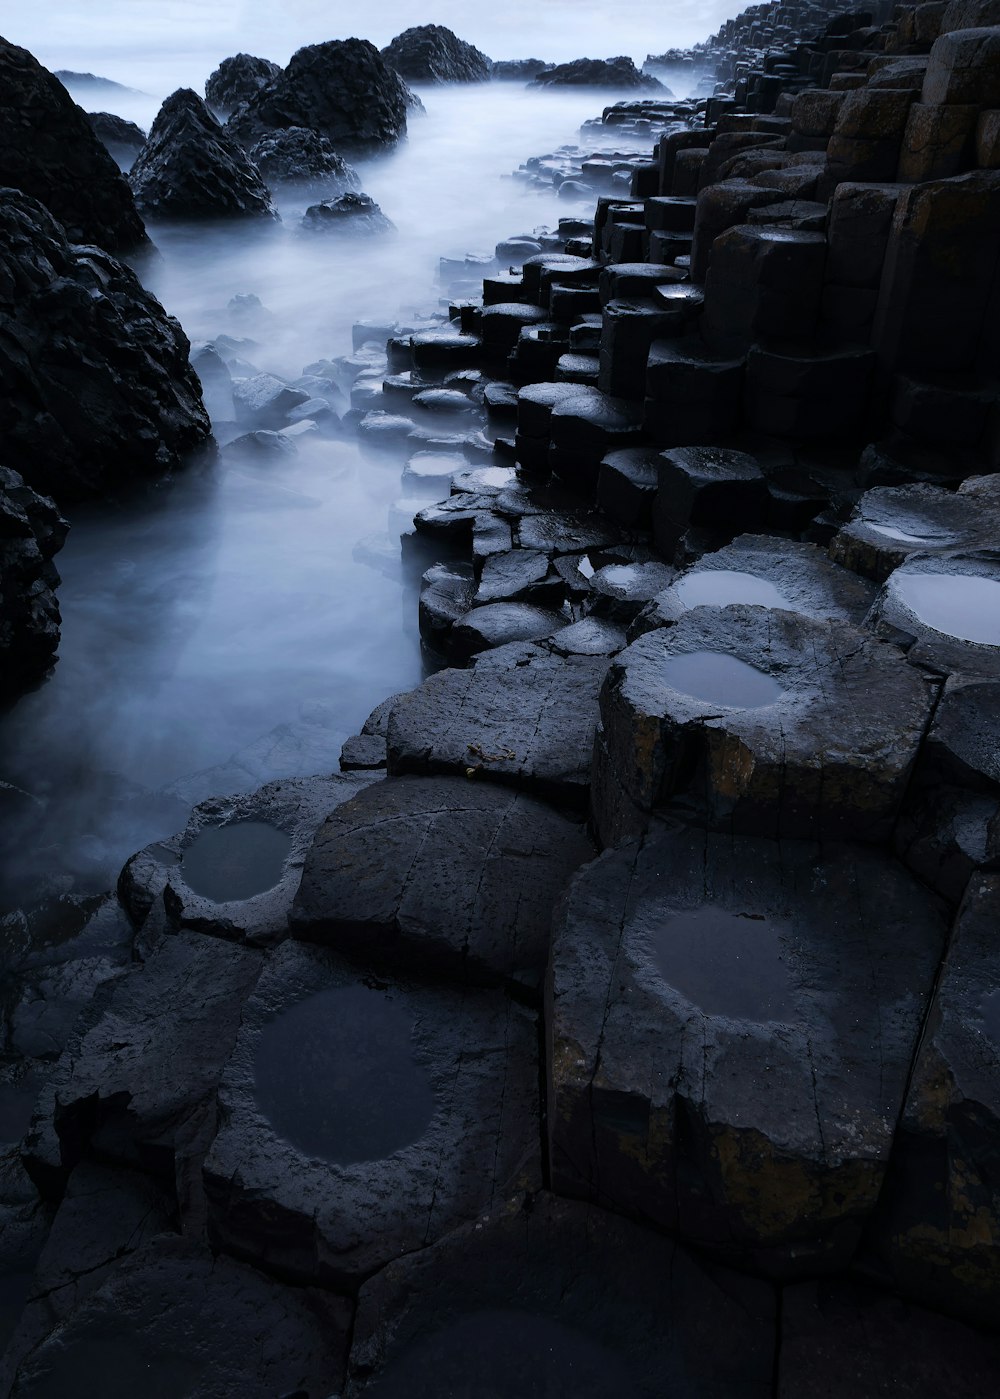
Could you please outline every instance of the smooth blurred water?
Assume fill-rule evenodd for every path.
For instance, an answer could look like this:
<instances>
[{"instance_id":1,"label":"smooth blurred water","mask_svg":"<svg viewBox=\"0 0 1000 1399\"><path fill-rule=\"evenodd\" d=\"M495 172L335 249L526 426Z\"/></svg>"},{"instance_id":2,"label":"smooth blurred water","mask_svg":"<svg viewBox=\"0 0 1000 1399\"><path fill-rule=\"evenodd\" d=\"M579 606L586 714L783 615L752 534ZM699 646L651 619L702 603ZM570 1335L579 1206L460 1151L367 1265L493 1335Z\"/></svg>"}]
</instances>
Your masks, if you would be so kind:
<instances>
[{"instance_id":1,"label":"smooth blurred water","mask_svg":"<svg viewBox=\"0 0 1000 1399\"><path fill-rule=\"evenodd\" d=\"M303 442L296 458L232 462L190 472L133 500L73 511L69 541L59 557L63 637L55 676L0 723L0 777L29 795L5 794L4 846L0 847L0 907L68 887L107 888L130 853L181 828L191 805L207 796L253 788L274 778L337 770L340 746L384 696L416 685L421 676L414 587L404 579L399 559L399 529L411 517L415 477L400 482L407 455L367 457L351 442ZM554 193L533 193L508 177L522 160L575 140L580 123L610 99L593 93L531 94L516 86L422 89L428 115L412 119L409 138L396 153L362 166L363 184L399 227L396 236L355 241L300 235L294 227L302 206L283 204L284 224L274 233L232 225L224 231L150 228L164 258L146 279L195 342L226 332L255 340L248 354L257 368L295 377L314 359L350 353L353 321L439 305L438 257L491 251L498 239L547 224L572 211ZM250 321L235 320L225 307L232 296L259 295L266 312Z\"/></svg>"}]
</instances>

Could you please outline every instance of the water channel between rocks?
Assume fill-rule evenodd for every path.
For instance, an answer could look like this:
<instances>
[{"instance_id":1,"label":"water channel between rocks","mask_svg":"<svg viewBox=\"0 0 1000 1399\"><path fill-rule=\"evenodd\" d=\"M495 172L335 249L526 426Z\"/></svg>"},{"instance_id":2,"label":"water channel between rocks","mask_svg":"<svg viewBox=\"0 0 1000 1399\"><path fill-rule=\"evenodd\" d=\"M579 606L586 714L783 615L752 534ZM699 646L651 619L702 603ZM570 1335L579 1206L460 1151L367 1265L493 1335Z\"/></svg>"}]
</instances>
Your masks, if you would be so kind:
<instances>
[{"instance_id":1,"label":"water channel between rocks","mask_svg":"<svg viewBox=\"0 0 1000 1399\"><path fill-rule=\"evenodd\" d=\"M275 778L336 771L340 747L381 698L417 684L421 675L415 591L403 580L398 535L422 500L447 494L447 478L423 475L424 461L400 481L411 448L370 457L351 441L302 443L296 456L274 460L224 459L130 500L71 511L71 535L59 558L62 641L55 675L0 723L0 780L22 790L0 846L0 910L68 889L95 892L109 886L129 853L180 828L193 804L211 795L249 790ZM246 353L257 369L295 378L314 360L349 354L354 321L438 308L437 259L491 251L498 240L578 212L573 203L525 188L508 176L525 158L577 141L579 124L620 95L589 92L529 94L517 84L421 91L428 115L411 119L409 138L394 155L359 165L363 185L398 227L397 235L350 240L297 233L304 202L280 203L284 224L277 232L152 227L163 260L144 277L195 344L223 333L257 342ZM258 296L265 310L234 315L226 305L244 293ZM208 70L187 79L199 88Z\"/></svg>"}]
</instances>

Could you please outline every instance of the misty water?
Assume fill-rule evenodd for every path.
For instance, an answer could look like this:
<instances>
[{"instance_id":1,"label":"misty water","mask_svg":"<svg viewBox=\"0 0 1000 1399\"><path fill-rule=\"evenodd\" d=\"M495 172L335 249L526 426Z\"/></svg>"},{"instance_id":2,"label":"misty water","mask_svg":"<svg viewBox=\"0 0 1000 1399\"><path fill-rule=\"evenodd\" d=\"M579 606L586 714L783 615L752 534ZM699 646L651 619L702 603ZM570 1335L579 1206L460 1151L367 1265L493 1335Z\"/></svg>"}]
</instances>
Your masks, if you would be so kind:
<instances>
[{"instance_id":1,"label":"misty water","mask_svg":"<svg viewBox=\"0 0 1000 1399\"><path fill-rule=\"evenodd\" d=\"M401 477L410 449L391 457L366 455L354 442L313 441L282 460L228 460L187 472L134 498L71 510L71 534L59 557L62 641L55 675L38 691L25 697L0 726L0 780L19 789L0 853L0 907L67 890L95 892L108 887L131 852L183 827L190 807L207 796L252 789L270 780L337 770L340 746L380 700L421 680L415 585L402 574L398 538L421 499L447 494L447 481ZM408 140L389 156L359 164L363 185L398 227L396 235L348 241L296 232L305 200L281 201L282 228L149 228L163 256L143 277L195 343L226 333L255 341L247 354L256 368L295 378L314 360L348 354L354 321L439 310L438 257L491 252L497 240L593 209L526 188L509 176L525 158L577 141L579 126L616 95L586 92L530 94L519 85L420 89L428 114L411 118ZM148 125L159 99L126 97L116 104ZM259 296L264 312L240 317L225 309L233 296Z\"/></svg>"}]
</instances>

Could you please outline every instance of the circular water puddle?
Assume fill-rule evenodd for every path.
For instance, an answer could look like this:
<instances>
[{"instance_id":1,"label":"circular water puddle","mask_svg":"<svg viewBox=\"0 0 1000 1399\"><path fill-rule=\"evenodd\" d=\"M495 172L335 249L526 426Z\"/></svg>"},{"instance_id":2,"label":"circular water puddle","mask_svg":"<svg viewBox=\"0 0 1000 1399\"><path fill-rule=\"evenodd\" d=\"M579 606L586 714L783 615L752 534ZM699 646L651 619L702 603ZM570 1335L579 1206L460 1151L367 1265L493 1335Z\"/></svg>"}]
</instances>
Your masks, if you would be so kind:
<instances>
[{"instance_id":1,"label":"circular water puddle","mask_svg":"<svg viewBox=\"0 0 1000 1399\"><path fill-rule=\"evenodd\" d=\"M720 569L698 571L686 575L675 584L676 594L686 607L691 608L702 605L724 606L740 604L789 609L792 605L788 598L768 580L746 572Z\"/></svg>"},{"instance_id":2,"label":"circular water puddle","mask_svg":"<svg viewBox=\"0 0 1000 1399\"><path fill-rule=\"evenodd\" d=\"M894 576L891 586L900 600L928 627L958 639L985 645L1000 646L1000 582L974 574L934 572L901 572Z\"/></svg>"},{"instance_id":3,"label":"circular water puddle","mask_svg":"<svg viewBox=\"0 0 1000 1399\"><path fill-rule=\"evenodd\" d=\"M255 1101L278 1133L307 1155L340 1165L383 1159L422 1137L435 1112L435 1099L428 1073L415 1059L413 1048L413 1017L381 992L361 985L320 991L285 1010L263 1028L254 1056Z\"/></svg>"},{"instance_id":4,"label":"circular water puddle","mask_svg":"<svg viewBox=\"0 0 1000 1399\"><path fill-rule=\"evenodd\" d=\"M291 849L291 838L284 832L263 822L245 821L204 829L181 857L181 869L185 883L196 894L216 902L240 901L264 892L276 885L282 877L285 861Z\"/></svg>"},{"instance_id":5,"label":"circular water puddle","mask_svg":"<svg viewBox=\"0 0 1000 1399\"><path fill-rule=\"evenodd\" d=\"M788 1021L797 1015L788 966L782 951L781 935L788 930L782 922L754 915L733 913L710 904L670 914L646 927L653 961L665 981L706 1014L756 1022Z\"/></svg>"},{"instance_id":6,"label":"circular water puddle","mask_svg":"<svg viewBox=\"0 0 1000 1399\"><path fill-rule=\"evenodd\" d=\"M662 670L663 679L675 690L700 700L730 708L755 708L773 704L783 693L781 686L772 676L741 660L725 653L706 651L683 653L666 658Z\"/></svg>"}]
</instances>

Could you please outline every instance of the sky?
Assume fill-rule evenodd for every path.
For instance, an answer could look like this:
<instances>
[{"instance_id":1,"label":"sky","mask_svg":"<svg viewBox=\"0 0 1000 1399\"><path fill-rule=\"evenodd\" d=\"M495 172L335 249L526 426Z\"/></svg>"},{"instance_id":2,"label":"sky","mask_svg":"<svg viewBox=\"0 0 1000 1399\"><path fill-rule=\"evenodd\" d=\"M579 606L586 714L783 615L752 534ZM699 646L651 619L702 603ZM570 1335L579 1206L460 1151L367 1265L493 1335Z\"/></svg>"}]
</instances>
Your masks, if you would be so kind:
<instances>
[{"instance_id":1,"label":"sky","mask_svg":"<svg viewBox=\"0 0 1000 1399\"><path fill-rule=\"evenodd\" d=\"M8 39L29 49L48 67L89 71L140 87L162 71L166 83L190 79L192 66L214 65L232 52L247 51L284 63L300 45L357 34L382 46L405 27L430 22L444 24L494 58L537 57L552 61L628 53L640 63L647 52L700 41L742 7L740 0L498 0L492 5L471 5L468 0L378 0L367 7L338 0L41 0L0 0L0 31Z\"/></svg>"}]
</instances>

